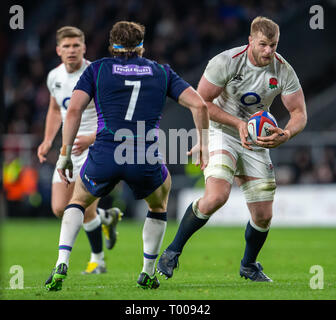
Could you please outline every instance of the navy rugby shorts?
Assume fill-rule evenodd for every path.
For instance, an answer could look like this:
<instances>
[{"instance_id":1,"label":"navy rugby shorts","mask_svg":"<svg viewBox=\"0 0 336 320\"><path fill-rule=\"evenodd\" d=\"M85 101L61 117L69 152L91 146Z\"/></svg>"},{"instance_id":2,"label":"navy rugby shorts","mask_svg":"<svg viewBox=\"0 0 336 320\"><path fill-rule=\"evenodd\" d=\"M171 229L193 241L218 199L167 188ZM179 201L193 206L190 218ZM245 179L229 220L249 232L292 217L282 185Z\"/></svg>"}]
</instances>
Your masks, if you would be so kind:
<instances>
[{"instance_id":1,"label":"navy rugby shorts","mask_svg":"<svg viewBox=\"0 0 336 320\"><path fill-rule=\"evenodd\" d=\"M82 180L88 191L95 197L102 197L108 195L115 186L118 183L122 180L126 182L133 192L135 199L144 199L152 193L163 184L168 175L168 170L164 163L151 164L147 163L141 164L119 164L115 161L114 154L114 148L110 146L102 146L101 144L95 143L94 145L90 146L88 156L81 169L80 174Z\"/></svg>"}]
</instances>

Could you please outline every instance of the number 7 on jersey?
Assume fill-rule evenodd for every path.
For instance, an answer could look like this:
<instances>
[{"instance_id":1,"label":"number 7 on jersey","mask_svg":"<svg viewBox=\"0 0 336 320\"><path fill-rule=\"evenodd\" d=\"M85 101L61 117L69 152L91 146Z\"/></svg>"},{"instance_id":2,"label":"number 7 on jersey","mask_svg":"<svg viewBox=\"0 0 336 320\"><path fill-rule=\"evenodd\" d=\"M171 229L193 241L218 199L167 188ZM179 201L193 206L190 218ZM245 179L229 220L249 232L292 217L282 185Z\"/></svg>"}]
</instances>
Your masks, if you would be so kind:
<instances>
[{"instance_id":1,"label":"number 7 on jersey","mask_svg":"<svg viewBox=\"0 0 336 320\"><path fill-rule=\"evenodd\" d=\"M135 110L135 108L137 101L141 85L141 81L133 81L125 80L125 85L128 86L133 86L133 88L130 100L126 114L125 119L126 120L132 120L133 115Z\"/></svg>"}]
</instances>

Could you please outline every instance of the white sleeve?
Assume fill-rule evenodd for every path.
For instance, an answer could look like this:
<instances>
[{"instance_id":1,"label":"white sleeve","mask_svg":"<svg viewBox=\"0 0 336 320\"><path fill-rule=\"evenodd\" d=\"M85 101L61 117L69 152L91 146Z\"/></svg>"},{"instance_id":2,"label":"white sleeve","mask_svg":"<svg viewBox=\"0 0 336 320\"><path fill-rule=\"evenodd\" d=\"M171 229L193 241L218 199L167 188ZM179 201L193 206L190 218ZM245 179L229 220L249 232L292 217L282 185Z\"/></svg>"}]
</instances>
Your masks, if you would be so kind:
<instances>
[{"instance_id":1,"label":"white sleeve","mask_svg":"<svg viewBox=\"0 0 336 320\"><path fill-rule=\"evenodd\" d=\"M229 61L229 57L222 53L217 55L209 61L204 73L205 78L211 83L219 87L224 87L228 81L229 80L228 65Z\"/></svg>"},{"instance_id":2,"label":"white sleeve","mask_svg":"<svg viewBox=\"0 0 336 320\"><path fill-rule=\"evenodd\" d=\"M299 80L293 68L287 63L286 65L288 70L286 82L284 84L281 95L286 95L291 94L299 90L301 87Z\"/></svg>"},{"instance_id":3,"label":"white sleeve","mask_svg":"<svg viewBox=\"0 0 336 320\"><path fill-rule=\"evenodd\" d=\"M52 72L49 72L48 76L47 77L47 86L51 96L54 97L55 97L54 88L54 78Z\"/></svg>"}]
</instances>

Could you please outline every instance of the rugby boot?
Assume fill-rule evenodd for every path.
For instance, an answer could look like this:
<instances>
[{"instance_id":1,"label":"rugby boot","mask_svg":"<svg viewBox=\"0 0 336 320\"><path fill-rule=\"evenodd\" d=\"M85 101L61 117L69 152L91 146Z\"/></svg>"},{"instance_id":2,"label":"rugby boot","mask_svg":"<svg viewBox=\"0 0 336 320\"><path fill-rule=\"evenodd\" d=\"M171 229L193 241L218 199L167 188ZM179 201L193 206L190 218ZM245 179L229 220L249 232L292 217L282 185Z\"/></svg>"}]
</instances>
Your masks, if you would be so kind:
<instances>
[{"instance_id":1,"label":"rugby boot","mask_svg":"<svg viewBox=\"0 0 336 320\"><path fill-rule=\"evenodd\" d=\"M57 266L57 267L53 269L51 274L45 283L45 286L48 291L58 291L62 289L62 284L67 275L67 265L64 263L62 263Z\"/></svg>"},{"instance_id":2,"label":"rugby boot","mask_svg":"<svg viewBox=\"0 0 336 320\"><path fill-rule=\"evenodd\" d=\"M146 273L145 272L141 272L137 281L137 286L144 289L156 289L160 286L160 282L159 281L155 275L151 277Z\"/></svg>"},{"instance_id":3,"label":"rugby boot","mask_svg":"<svg viewBox=\"0 0 336 320\"><path fill-rule=\"evenodd\" d=\"M85 271L82 272L83 275L94 274L100 274L108 272L104 264L99 264L96 262L92 262L90 261Z\"/></svg>"},{"instance_id":4,"label":"rugby boot","mask_svg":"<svg viewBox=\"0 0 336 320\"><path fill-rule=\"evenodd\" d=\"M111 216L112 218L112 222L108 225L102 224L102 230L104 234L106 247L109 250L113 248L116 242L117 238L117 234L116 227L118 223L122 218L123 214L120 210L119 208L111 208L107 210L106 209L107 214Z\"/></svg>"},{"instance_id":5,"label":"rugby boot","mask_svg":"<svg viewBox=\"0 0 336 320\"><path fill-rule=\"evenodd\" d=\"M263 268L259 262L254 262L256 263L251 263L246 266L240 265L240 276L246 278L244 279L249 279L256 282L272 282L274 281L267 276L267 275L262 272Z\"/></svg>"},{"instance_id":6,"label":"rugby boot","mask_svg":"<svg viewBox=\"0 0 336 320\"><path fill-rule=\"evenodd\" d=\"M157 267L157 271L158 271L160 275L165 275L167 279L172 277L173 275L173 270L178 267L179 263L178 262L178 258L181 253L166 249L162 254L158 262Z\"/></svg>"}]
</instances>

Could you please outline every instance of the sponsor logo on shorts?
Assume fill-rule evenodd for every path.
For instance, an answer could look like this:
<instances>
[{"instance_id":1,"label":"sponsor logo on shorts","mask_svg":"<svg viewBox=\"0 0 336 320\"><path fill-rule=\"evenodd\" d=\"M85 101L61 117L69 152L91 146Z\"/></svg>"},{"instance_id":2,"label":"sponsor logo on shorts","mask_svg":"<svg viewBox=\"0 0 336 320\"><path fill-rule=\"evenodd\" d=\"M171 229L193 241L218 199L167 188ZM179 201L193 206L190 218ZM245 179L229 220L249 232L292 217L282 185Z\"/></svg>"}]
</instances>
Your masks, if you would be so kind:
<instances>
[{"instance_id":1,"label":"sponsor logo on shorts","mask_svg":"<svg viewBox=\"0 0 336 320\"><path fill-rule=\"evenodd\" d=\"M88 178L86 174L84 176L86 180L90 183L91 186L95 187L96 186L96 182Z\"/></svg>"}]
</instances>

